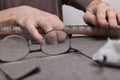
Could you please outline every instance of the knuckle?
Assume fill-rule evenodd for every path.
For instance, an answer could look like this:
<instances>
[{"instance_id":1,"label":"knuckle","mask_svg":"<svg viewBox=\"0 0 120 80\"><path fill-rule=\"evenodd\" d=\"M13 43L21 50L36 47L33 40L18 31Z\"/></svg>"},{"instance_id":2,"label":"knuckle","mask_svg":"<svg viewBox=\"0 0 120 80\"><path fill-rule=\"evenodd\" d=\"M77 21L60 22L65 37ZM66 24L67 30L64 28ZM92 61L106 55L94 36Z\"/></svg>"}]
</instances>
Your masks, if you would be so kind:
<instances>
[{"instance_id":1,"label":"knuckle","mask_svg":"<svg viewBox=\"0 0 120 80\"><path fill-rule=\"evenodd\" d=\"M110 7L109 4L105 3L101 2L103 3L99 3L96 7L96 9L104 9L102 8L106 9Z\"/></svg>"},{"instance_id":2,"label":"knuckle","mask_svg":"<svg viewBox=\"0 0 120 80\"><path fill-rule=\"evenodd\" d=\"M23 25L23 27L27 27L28 22L29 23L28 19L24 19L22 23Z\"/></svg>"},{"instance_id":3,"label":"knuckle","mask_svg":"<svg viewBox=\"0 0 120 80\"><path fill-rule=\"evenodd\" d=\"M28 28L30 24L35 25L36 25L36 24L34 20L28 17L26 18L22 21L23 27L24 27Z\"/></svg>"},{"instance_id":4,"label":"knuckle","mask_svg":"<svg viewBox=\"0 0 120 80\"><path fill-rule=\"evenodd\" d=\"M109 6L109 4L104 2L102 2L97 5L99 6Z\"/></svg>"},{"instance_id":5,"label":"knuckle","mask_svg":"<svg viewBox=\"0 0 120 80\"><path fill-rule=\"evenodd\" d=\"M88 14L86 12L83 16L84 21L86 21L87 17L88 19Z\"/></svg>"},{"instance_id":6,"label":"knuckle","mask_svg":"<svg viewBox=\"0 0 120 80\"><path fill-rule=\"evenodd\" d=\"M87 17L86 12L83 16L83 19L86 19L86 15Z\"/></svg>"},{"instance_id":7,"label":"knuckle","mask_svg":"<svg viewBox=\"0 0 120 80\"><path fill-rule=\"evenodd\" d=\"M102 26L106 25L106 23L102 20L98 20L98 24Z\"/></svg>"},{"instance_id":8,"label":"knuckle","mask_svg":"<svg viewBox=\"0 0 120 80\"><path fill-rule=\"evenodd\" d=\"M55 15L53 15L48 18L51 20L59 20L59 17Z\"/></svg>"},{"instance_id":9,"label":"knuckle","mask_svg":"<svg viewBox=\"0 0 120 80\"><path fill-rule=\"evenodd\" d=\"M53 18L58 18L58 16L57 15L53 15Z\"/></svg>"},{"instance_id":10,"label":"knuckle","mask_svg":"<svg viewBox=\"0 0 120 80\"><path fill-rule=\"evenodd\" d=\"M47 21L43 21L45 22L41 25L47 28L48 25L49 27L50 23Z\"/></svg>"},{"instance_id":11,"label":"knuckle","mask_svg":"<svg viewBox=\"0 0 120 80\"><path fill-rule=\"evenodd\" d=\"M64 25L62 24L57 25L59 26L55 26L56 29L64 29Z\"/></svg>"},{"instance_id":12,"label":"knuckle","mask_svg":"<svg viewBox=\"0 0 120 80\"><path fill-rule=\"evenodd\" d=\"M62 21L58 20L53 23L55 24L53 24L55 29L64 29L64 25Z\"/></svg>"},{"instance_id":13,"label":"knuckle","mask_svg":"<svg viewBox=\"0 0 120 80\"><path fill-rule=\"evenodd\" d=\"M64 29L64 25L65 26L63 23L60 27L62 29Z\"/></svg>"},{"instance_id":14,"label":"knuckle","mask_svg":"<svg viewBox=\"0 0 120 80\"><path fill-rule=\"evenodd\" d=\"M111 8L110 8L106 11L110 12L114 12L115 14L116 10L117 9Z\"/></svg>"},{"instance_id":15,"label":"knuckle","mask_svg":"<svg viewBox=\"0 0 120 80\"><path fill-rule=\"evenodd\" d=\"M89 21L89 16L88 18L85 14L83 17L84 22L87 24L89 24L90 20Z\"/></svg>"},{"instance_id":16,"label":"knuckle","mask_svg":"<svg viewBox=\"0 0 120 80\"><path fill-rule=\"evenodd\" d=\"M30 19L28 18L26 18L23 20L23 24L26 24L30 22Z\"/></svg>"}]
</instances>

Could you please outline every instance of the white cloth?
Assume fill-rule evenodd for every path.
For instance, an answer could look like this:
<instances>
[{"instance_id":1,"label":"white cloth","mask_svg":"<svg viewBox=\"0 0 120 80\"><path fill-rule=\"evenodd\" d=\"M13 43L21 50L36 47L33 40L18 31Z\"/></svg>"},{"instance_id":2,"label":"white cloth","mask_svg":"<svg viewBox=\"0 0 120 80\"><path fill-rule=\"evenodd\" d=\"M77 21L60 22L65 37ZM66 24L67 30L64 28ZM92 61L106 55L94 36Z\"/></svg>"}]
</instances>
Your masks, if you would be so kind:
<instances>
[{"instance_id":1,"label":"white cloth","mask_svg":"<svg viewBox=\"0 0 120 80\"><path fill-rule=\"evenodd\" d=\"M93 60L98 61L102 63L103 63L103 62L107 64L112 65L120 66L120 40L114 40L108 39L107 43L103 46L94 54L93 53L93 58L92 56Z\"/></svg>"}]
</instances>

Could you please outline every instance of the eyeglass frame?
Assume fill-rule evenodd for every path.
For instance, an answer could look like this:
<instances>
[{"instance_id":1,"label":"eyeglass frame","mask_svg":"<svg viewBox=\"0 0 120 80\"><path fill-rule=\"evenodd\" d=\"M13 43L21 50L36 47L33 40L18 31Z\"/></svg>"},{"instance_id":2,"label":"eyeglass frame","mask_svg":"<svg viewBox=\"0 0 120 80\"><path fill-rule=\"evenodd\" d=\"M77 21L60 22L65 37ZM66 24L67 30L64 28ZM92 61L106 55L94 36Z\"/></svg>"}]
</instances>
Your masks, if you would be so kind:
<instances>
[{"instance_id":1,"label":"eyeglass frame","mask_svg":"<svg viewBox=\"0 0 120 80\"><path fill-rule=\"evenodd\" d=\"M29 52L24 56L22 58L20 58L14 61L4 61L4 60L0 60L0 63L16 62L15 61L19 61L25 58L25 57L28 56L30 53L34 53L34 52L41 52L49 56L57 56L58 55L66 54L71 52L75 52L77 53L80 54L88 58L93 61L96 62L96 61L93 60L91 57L81 52L81 51L71 47L71 37L72 37L72 35L68 35L64 30L61 30L61 29L54 29L54 30L49 31L44 36L47 34L53 31L59 30L58 31L64 31L66 33L66 35L69 38L69 47L68 50L62 53L59 53L59 54L54 54L52 55L52 54L49 54L45 52L42 50L42 45L41 44L39 49L33 50L30 49L30 42L26 40L28 44ZM26 39L23 37L24 39ZM20 36L20 35L17 35ZM44 37L43 38L44 39ZM98 62L97 62L98 63Z\"/></svg>"}]
</instances>

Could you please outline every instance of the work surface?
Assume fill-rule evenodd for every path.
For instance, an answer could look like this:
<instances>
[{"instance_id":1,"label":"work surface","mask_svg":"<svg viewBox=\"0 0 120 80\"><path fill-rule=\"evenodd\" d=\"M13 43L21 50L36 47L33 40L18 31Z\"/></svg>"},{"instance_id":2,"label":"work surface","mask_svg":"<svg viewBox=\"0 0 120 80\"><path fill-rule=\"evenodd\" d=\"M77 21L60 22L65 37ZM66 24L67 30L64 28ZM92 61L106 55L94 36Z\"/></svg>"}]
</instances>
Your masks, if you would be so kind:
<instances>
[{"instance_id":1,"label":"work surface","mask_svg":"<svg viewBox=\"0 0 120 80\"><path fill-rule=\"evenodd\" d=\"M8 74L14 79L15 79L35 68L35 67L39 67L40 69L40 73L37 74L26 78L23 80L120 80L120 70L119 68L107 67L101 67L95 63L91 60L84 56L79 54L69 53L63 55L47 57L41 57L44 56L42 53L38 53L37 51L37 53L29 55L26 60L14 62L10 63L0 64L1 69ZM101 46L105 44L106 40L107 39L101 39L86 37L80 37L78 38L72 38L72 47L77 49L86 54L92 57L92 56ZM0 76L0 80L5 80L7 79L3 79L3 75L1 72ZM33 48L37 47L37 45L34 45Z\"/></svg>"}]
</instances>

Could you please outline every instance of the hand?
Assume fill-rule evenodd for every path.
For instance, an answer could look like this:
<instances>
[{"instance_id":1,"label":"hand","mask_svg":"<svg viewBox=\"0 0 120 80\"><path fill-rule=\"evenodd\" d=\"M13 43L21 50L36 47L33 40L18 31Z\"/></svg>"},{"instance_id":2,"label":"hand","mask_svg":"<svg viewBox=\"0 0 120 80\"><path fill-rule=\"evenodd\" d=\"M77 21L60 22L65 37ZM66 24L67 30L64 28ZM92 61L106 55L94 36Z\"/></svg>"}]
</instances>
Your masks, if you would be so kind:
<instances>
[{"instance_id":1,"label":"hand","mask_svg":"<svg viewBox=\"0 0 120 80\"><path fill-rule=\"evenodd\" d=\"M120 20L120 12L119 12L114 8L105 3L102 2L98 0L96 0L92 1L95 2L90 4L90 6L89 4L86 10L86 12L83 17L84 21L88 24L89 24L102 27L105 28L111 27L112 28L119 28Z\"/></svg>"},{"instance_id":2,"label":"hand","mask_svg":"<svg viewBox=\"0 0 120 80\"><path fill-rule=\"evenodd\" d=\"M27 6L19 6L21 7L17 7L4 10L0 12L0 14L4 16L5 17L7 16L5 15L10 15L6 17L8 18L3 18L6 19L6 20L2 21L5 23L3 24L6 24L10 22L16 23L18 24L29 31L29 32L34 38L35 39L40 42L41 42L42 38L43 38L41 34L38 32L37 27L41 27L45 32L47 32L54 29L64 29L64 25L60 19L55 15L39 10L38 9ZM8 20L7 20L10 16L13 16ZM4 13L6 14L1 14Z\"/></svg>"}]
</instances>

